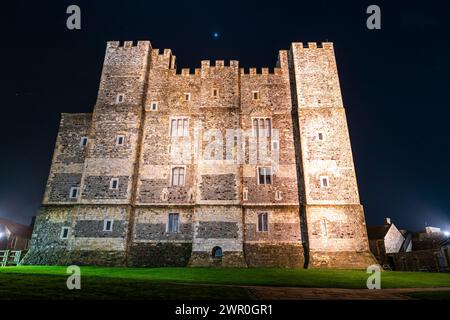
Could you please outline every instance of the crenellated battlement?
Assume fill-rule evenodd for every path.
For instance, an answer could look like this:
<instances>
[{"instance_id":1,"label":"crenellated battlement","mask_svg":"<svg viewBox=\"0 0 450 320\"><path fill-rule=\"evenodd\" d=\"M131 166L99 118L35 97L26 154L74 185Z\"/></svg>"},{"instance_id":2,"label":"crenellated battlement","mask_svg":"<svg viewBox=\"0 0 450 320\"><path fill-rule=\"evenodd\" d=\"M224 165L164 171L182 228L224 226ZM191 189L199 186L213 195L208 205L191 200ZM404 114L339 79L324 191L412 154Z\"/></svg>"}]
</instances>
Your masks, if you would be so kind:
<instances>
[{"instance_id":1,"label":"crenellated battlement","mask_svg":"<svg viewBox=\"0 0 450 320\"><path fill-rule=\"evenodd\" d=\"M121 46L121 44L120 41L108 41L107 44L107 49L117 49L121 48L125 49L134 48L151 48L151 44L150 41L137 41L136 45L134 45L134 41L124 41Z\"/></svg>"},{"instance_id":2,"label":"crenellated battlement","mask_svg":"<svg viewBox=\"0 0 450 320\"><path fill-rule=\"evenodd\" d=\"M333 43L331 42L305 42L307 43L301 42L293 42L292 45L299 49L333 49Z\"/></svg>"},{"instance_id":3,"label":"crenellated battlement","mask_svg":"<svg viewBox=\"0 0 450 320\"><path fill-rule=\"evenodd\" d=\"M283 69L279 67L271 68L265 67L259 68L252 67L248 68L240 68L240 75L247 76L259 76L278 75L283 75Z\"/></svg>"},{"instance_id":4,"label":"crenellated battlement","mask_svg":"<svg viewBox=\"0 0 450 320\"><path fill-rule=\"evenodd\" d=\"M201 69L216 68L238 68L239 66L239 61L235 60L232 60L228 61L228 65L224 60L216 60L214 64L215 65L212 65L210 60L202 60L201 63Z\"/></svg>"},{"instance_id":5,"label":"crenellated battlement","mask_svg":"<svg viewBox=\"0 0 450 320\"><path fill-rule=\"evenodd\" d=\"M174 55L173 54L171 49L163 49L163 50L155 48L154 50L153 48L151 53L153 66L153 67L166 68L171 69L175 69L176 67L176 56Z\"/></svg>"}]
</instances>

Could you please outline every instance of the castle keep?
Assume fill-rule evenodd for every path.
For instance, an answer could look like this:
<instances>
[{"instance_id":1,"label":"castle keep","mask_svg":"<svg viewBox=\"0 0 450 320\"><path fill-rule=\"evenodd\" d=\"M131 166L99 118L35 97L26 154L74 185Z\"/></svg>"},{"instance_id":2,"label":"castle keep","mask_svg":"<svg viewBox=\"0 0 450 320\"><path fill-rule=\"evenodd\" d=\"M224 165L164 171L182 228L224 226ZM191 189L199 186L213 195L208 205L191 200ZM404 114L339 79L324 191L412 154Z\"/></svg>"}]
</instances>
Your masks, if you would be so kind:
<instances>
[{"instance_id":1,"label":"castle keep","mask_svg":"<svg viewBox=\"0 0 450 320\"><path fill-rule=\"evenodd\" d=\"M148 41L128 42L108 42L96 104L92 114L62 114L53 160L44 198L33 233L30 250L24 259L25 264L83 264L149 266L263 266L364 268L375 262L369 251L363 208L360 203L345 113L343 105L332 43L293 43L290 50L280 50L276 67L244 70L237 62L201 61L201 69L177 71L172 51L154 49Z\"/></svg>"}]
</instances>

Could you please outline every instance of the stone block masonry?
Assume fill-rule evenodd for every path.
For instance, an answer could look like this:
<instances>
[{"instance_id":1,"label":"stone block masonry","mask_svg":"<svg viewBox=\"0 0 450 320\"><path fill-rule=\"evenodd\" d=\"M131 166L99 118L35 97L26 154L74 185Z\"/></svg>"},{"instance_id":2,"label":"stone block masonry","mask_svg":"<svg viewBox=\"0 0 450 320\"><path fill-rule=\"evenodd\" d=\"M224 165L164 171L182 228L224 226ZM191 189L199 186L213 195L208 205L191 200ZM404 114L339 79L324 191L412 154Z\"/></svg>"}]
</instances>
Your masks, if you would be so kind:
<instances>
[{"instance_id":1,"label":"stone block masonry","mask_svg":"<svg viewBox=\"0 0 450 320\"><path fill-rule=\"evenodd\" d=\"M363 208L360 202L345 112L343 105L332 43L293 43L290 49L280 51L275 69L240 68L238 61L202 61L198 69L177 71L176 58L170 49L154 49L148 41L118 43L114 41L107 44L97 99L92 114L63 114L42 206L38 215L29 251L24 260L24 264L75 264L143 266L278 267L305 267L364 268L375 262L369 251Z\"/></svg>"}]
</instances>

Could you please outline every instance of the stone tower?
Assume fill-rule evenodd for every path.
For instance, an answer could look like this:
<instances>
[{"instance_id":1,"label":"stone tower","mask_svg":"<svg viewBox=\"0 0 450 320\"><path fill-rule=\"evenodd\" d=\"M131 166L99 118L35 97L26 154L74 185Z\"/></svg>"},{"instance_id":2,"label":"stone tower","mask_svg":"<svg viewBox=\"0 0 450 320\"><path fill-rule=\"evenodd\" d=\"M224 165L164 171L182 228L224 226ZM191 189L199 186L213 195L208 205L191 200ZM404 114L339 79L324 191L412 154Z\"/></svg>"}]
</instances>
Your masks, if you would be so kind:
<instances>
[{"instance_id":1,"label":"stone tower","mask_svg":"<svg viewBox=\"0 0 450 320\"><path fill-rule=\"evenodd\" d=\"M145 40L136 44L128 41L121 46L118 42L108 42L97 100L92 114L63 114L43 203L34 229L31 248L24 261L29 264L84 264L150 266L257 266L365 268L375 262L369 252L363 210L360 204L349 138L332 44L324 43L320 48L314 43L294 43L290 50L280 50L276 69L239 68L239 62L201 61L201 68L176 70L175 57L168 48L161 52Z\"/></svg>"},{"instance_id":2,"label":"stone tower","mask_svg":"<svg viewBox=\"0 0 450 320\"><path fill-rule=\"evenodd\" d=\"M373 258L368 249L367 233L363 209L360 202L348 130L341 94L334 52L332 43L325 43L319 48L316 43L309 43L306 47L301 43L293 43L290 52L290 60L292 83L294 113L298 118L299 146L300 154L299 165L302 176L304 194L302 204L302 210L307 222L307 231L309 255L309 265L313 267L329 266L352 267L367 265Z\"/></svg>"}]
</instances>

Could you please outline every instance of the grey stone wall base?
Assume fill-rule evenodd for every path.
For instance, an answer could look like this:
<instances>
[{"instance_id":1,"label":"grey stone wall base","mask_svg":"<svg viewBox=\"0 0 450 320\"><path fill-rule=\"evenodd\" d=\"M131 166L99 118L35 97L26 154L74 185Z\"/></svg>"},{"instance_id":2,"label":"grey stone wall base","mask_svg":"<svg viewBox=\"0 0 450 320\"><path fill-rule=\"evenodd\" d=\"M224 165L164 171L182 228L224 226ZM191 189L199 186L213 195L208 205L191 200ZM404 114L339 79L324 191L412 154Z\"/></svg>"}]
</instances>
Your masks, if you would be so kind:
<instances>
[{"instance_id":1,"label":"grey stone wall base","mask_svg":"<svg viewBox=\"0 0 450 320\"><path fill-rule=\"evenodd\" d=\"M58 265L61 260L67 254L65 249L52 249L40 250L31 248L23 258L20 264L23 265Z\"/></svg>"},{"instance_id":2,"label":"grey stone wall base","mask_svg":"<svg viewBox=\"0 0 450 320\"><path fill-rule=\"evenodd\" d=\"M368 251L360 252L347 251L339 252L328 252L310 251L309 256L309 263L308 268L325 268L348 269L367 269L368 266L373 265L379 265L373 254Z\"/></svg>"},{"instance_id":3,"label":"grey stone wall base","mask_svg":"<svg viewBox=\"0 0 450 320\"><path fill-rule=\"evenodd\" d=\"M192 248L192 243L133 243L130 251L128 263L129 266L150 267L186 267L191 256Z\"/></svg>"},{"instance_id":4,"label":"grey stone wall base","mask_svg":"<svg viewBox=\"0 0 450 320\"><path fill-rule=\"evenodd\" d=\"M23 265L79 265L118 266L125 266L125 252L121 251L103 251L99 250L91 251L78 251L56 250L39 251L37 250L30 250L20 263Z\"/></svg>"},{"instance_id":5,"label":"grey stone wall base","mask_svg":"<svg viewBox=\"0 0 450 320\"><path fill-rule=\"evenodd\" d=\"M126 266L126 256L124 251L109 251L94 250L90 251L70 251L61 262L65 265L87 265L110 266Z\"/></svg>"},{"instance_id":6,"label":"grey stone wall base","mask_svg":"<svg viewBox=\"0 0 450 320\"><path fill-rule=\"evenodd\" d=\"M213 258L210 252L198 252L196 251L192 253L189 263L188 267L233 267L246 268L247 264L244 258L244 254L242 251L230 252L224 251L222 258Z\"/></svg>"},{"instance_id":7,"label":"grey stone wall base","mask_svg":"<svg viewBox=\"0 0 450 320\"><path fill-rule=\"evenodd\" d=\"M304 268L304 252L302 244L244 244L245 259L249 267L287 267Z\"/></svg>"}]
</instances>

